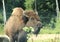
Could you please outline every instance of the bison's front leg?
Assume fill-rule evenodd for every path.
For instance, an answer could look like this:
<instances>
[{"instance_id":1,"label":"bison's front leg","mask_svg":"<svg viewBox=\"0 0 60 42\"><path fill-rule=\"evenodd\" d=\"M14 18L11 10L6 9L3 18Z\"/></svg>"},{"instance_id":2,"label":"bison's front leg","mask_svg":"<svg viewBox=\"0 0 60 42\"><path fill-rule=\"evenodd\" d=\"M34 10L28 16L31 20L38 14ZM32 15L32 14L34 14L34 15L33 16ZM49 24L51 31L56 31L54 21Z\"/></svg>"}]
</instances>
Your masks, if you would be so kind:
<instances>
[{"instance_id":1,"label":"bison's front leg","mask_svg":"<svg viewBox=\"0 0 60 42\"><path fill-rule=\"evenodd\" d=\"M22 32L19 32L18 38L18 42L27 42L27 33L24 31L20 31Z\"/></svg>"},{"instance_id":2,"label":"bison's front leg","mask_svg":"<svg viewBox=\"0 0 60 42\"><path fill-rule=\"evenodd\" d=\"M16 34L9 36L10 38L10 42L15 42L17 40L17 36L16 35L18 34L14 35Z\"/></svg>"},{"instance_id":3,"label":"bison's front leg","mask_svg":"<svg viewBox=\"0 0 60 42\"><path fill-rule=\"evenodd\" d=\"M11 37L10 40L10 42L15 42L15 41L14 37Z\"/></svg>"}]
</instances>

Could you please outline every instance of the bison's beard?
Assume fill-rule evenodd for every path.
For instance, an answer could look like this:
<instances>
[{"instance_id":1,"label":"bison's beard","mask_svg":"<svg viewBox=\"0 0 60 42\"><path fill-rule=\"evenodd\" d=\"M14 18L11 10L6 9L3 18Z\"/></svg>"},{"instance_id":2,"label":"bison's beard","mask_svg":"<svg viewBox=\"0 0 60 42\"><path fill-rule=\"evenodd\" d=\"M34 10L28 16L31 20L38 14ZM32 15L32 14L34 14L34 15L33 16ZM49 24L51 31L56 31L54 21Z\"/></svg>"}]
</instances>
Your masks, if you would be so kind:
<instances>
[{"instance_id":1,"label":"bison's beard","mask_svg":"<svg viewBox=\"0 0 60 42\"><path fill-rule=\"evenodd\" d=\"M39 34L40 30L40 28L35 28L34 32L32 33L35 34L37 36Z\"/></svg>"}]
</instances>

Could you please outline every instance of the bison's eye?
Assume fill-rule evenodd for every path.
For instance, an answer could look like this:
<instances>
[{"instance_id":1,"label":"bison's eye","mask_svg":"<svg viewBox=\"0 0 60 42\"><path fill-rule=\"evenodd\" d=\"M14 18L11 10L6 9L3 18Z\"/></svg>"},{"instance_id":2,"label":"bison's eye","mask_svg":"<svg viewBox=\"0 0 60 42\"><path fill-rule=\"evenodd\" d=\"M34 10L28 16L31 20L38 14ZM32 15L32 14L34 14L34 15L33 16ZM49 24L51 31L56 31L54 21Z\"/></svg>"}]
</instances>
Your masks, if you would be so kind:
<instances>
[{"instance_id":1,"label":"bison's eye","mask_svg":"<svg viewBox=\"0 0 60 42\"><path fill-rule=\"evenodd\" d=\"M40 19L37 19L37 21L40 21Z\"/></svg>"}]
</instances>

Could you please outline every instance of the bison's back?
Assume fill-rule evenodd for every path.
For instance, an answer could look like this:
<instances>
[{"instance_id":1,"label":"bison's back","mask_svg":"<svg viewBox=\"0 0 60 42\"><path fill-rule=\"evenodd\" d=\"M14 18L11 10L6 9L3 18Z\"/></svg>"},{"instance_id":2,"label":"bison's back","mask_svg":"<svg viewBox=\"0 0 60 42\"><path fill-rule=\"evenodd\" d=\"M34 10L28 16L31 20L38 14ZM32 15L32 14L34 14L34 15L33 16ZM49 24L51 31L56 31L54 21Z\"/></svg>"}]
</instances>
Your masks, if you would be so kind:
<instances>
[{"instance_id":1,"label":"bison's back","mask_svg":"<svg viewBox=\"0 0 60 42\"><path fill-rule=\"evenodd\" d=\"M17 31L24 27L25 23L24 25L23 20L18 17L14 16L11 16L6 23L5 27L4 28L5 33L9 36L12 35Z\"/></svg>"}]
</instances>

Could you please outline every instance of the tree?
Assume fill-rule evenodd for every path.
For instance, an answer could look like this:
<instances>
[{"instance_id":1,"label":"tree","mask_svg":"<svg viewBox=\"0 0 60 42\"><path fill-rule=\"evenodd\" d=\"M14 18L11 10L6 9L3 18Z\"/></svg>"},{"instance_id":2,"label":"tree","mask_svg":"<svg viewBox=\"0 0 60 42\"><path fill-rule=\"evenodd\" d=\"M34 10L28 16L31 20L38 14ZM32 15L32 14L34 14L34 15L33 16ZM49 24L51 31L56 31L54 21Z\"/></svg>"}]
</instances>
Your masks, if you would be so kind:
<instances>
[{"instance_id":1,"label":"tree","mask_svg":"<svg viewBox=\"0 0 60 42\"><path fill-rule=\"evenodd\" d=\"M58 20L60 18L59 11L59 9L58 0L56 0L56 6L57 18Z\"/></svg>"},{"instance_id":2,"label":"tree","mask_svg":"<svg viewBox=\"0 0 60 42\"><path fill-rule=\"evenodd\" d=\"M3 12L4 22L4 26L6 22L6 14L5 5L4 0L2 0L3 6Z\"/></svg>"}]
</instances>

